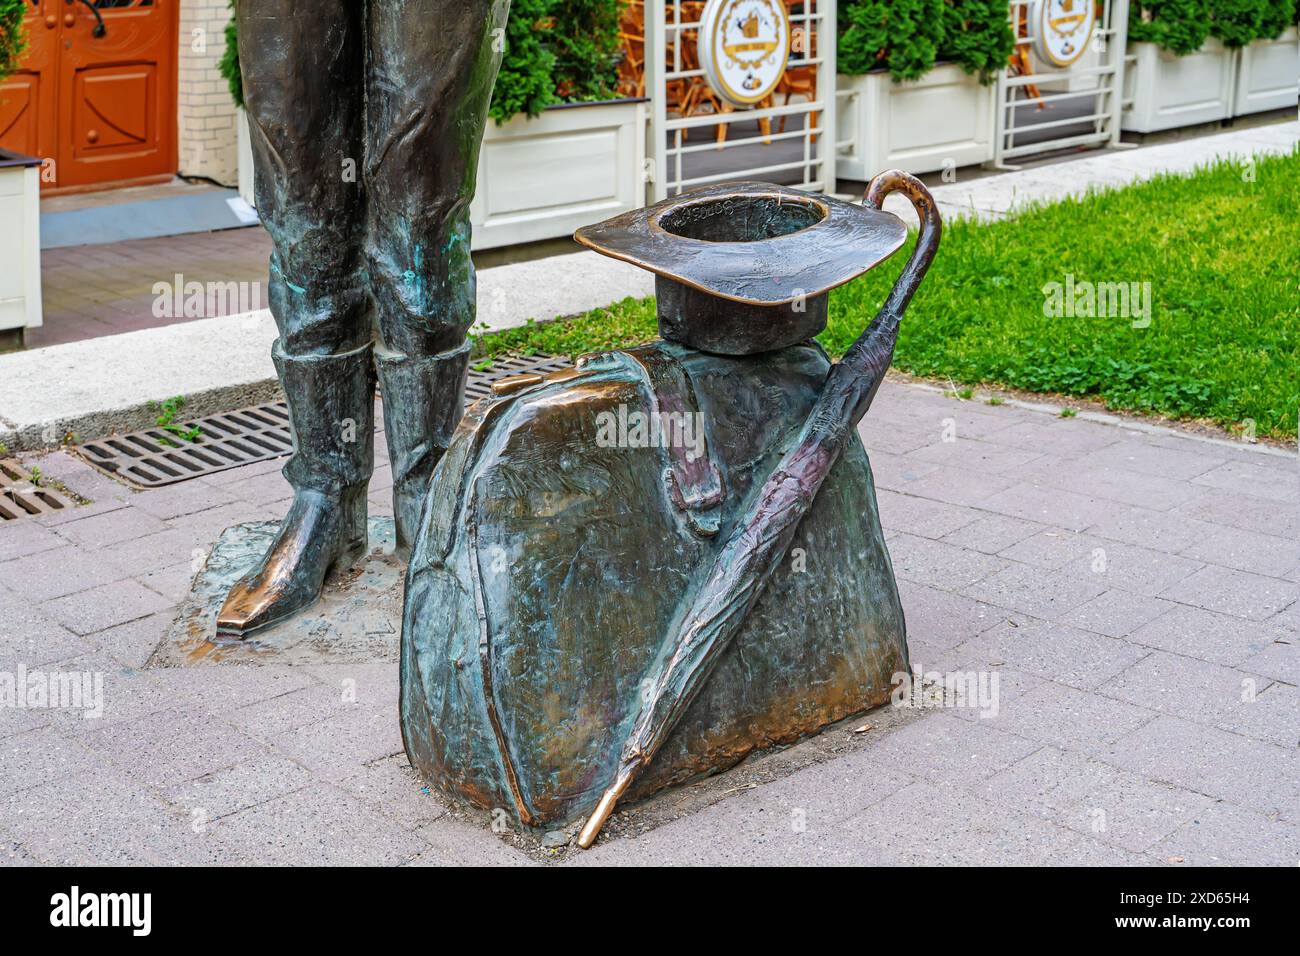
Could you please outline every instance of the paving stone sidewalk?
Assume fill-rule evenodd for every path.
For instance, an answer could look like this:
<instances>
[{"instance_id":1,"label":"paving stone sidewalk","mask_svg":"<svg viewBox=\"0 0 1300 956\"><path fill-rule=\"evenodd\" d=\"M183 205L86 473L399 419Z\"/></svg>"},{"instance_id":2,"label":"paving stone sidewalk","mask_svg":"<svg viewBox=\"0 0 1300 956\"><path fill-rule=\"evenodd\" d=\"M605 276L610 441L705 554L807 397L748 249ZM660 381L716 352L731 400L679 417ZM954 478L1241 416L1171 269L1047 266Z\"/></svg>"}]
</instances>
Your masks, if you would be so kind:
<instances>
[{"instance_id":1,"label":"paving stone sidewalk","mask_svg":"<svg viewBox=\"0 0 1300 956\"><path fill-rule=\"evenodd\" d=\"M928 671L996 673L1000 692L996 717L972 707L927 709L837 758L732 794L648 832L608 839L569 863L978 864L1298 864L1300 855L1300 493L1295 456L1241 444L1205 442L1174 433L955 399L918 386L888 382L863 426L910 631L913 662ZM444 804L415 778L403 755L396 712L398 671L395 664L144 669L207 549L231 523L281 517L291 493L272 461L149 492L129 491L59 451L40 460L41 469L95 502L67 514L0 524L0 671L90 671L104 674L106 711L100 720L63 710L0 708L0 863L525 864L535 859ZM371 489L374 513L387 513L391 476L382 460Z\"/></svg>"}]
</instances>

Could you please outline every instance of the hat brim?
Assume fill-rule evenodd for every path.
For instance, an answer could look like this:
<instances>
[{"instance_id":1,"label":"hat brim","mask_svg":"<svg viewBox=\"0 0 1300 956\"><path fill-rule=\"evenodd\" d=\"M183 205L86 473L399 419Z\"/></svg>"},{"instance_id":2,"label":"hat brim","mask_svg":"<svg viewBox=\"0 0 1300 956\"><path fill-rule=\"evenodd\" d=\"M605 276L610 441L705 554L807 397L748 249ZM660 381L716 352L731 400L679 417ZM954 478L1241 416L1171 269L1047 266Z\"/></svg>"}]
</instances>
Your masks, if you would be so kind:
<instances>
[{"instance_id":1,"label":"hat brim","mask_svg":"<svg viewBox=\"0 0 1300 956\"><path fill-rule=\"evenodd\" d=\"M907 226L892 214L821 195L765 183L735 182L706 186L577 230L575 240L595 251L719 297L743 303L776 306L825 293L852 280L891 256L906 241ZM719 241L681 236L662 225L664 218L686 207L728 201L739 203L765 199L810 206L822 216L808 226L776 237L742 241Z\"/></svg>"}]
</instances>

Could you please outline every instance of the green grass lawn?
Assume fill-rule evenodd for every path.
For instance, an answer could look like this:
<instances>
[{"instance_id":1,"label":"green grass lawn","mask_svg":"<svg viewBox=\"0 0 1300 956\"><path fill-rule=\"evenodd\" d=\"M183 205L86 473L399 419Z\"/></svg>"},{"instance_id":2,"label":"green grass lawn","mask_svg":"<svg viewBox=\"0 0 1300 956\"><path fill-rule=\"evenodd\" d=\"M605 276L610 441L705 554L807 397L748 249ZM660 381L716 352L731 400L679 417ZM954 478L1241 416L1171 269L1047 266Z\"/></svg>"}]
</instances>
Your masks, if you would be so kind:
<instances>
[{"instance_id":1,"label":"green grass lawn","mask_svg":"<svg viewBox=\"0 0 1300 956\"><path fill-rule=\"evenodd\" d=\"M948 224L939 256L903 322L894 367L924 377L1097 399L1114 409L1209 420L1235 431L1253 420L1258 436L1295 437L1300 403L1300 150L1282 157L1259 158L1252 168L1225 162L1188 177L1167 176L1131 187L1030 209L1007 221L982 224L966 221ZM489 355L510 349L573 354L645 341L656 336L653 300L629 300L562 322L533 325L488 336L482 342ZM819 339L832 354L841 354L872 318L905 261L910 245L888 263L832 294L829 326ZM1149 325L1137 314L1092 318L1083 302L1074 317L1047 315L1045 287L1068 279L1078 283L1150 283Z\"/></svg>"}]
</instances>

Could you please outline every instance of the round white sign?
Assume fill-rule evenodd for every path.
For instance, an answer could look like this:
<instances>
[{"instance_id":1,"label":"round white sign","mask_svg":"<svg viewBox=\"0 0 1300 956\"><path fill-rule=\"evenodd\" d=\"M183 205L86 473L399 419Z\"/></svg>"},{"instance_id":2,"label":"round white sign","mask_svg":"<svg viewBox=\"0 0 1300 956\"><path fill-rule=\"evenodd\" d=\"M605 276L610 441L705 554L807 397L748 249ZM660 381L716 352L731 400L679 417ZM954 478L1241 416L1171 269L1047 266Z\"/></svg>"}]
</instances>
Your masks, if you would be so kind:
<instances>
[{"instance_id":1,"label":"round white sign","mask_svg":"<svg viewBox=\"0 0 1300 956\"><path fill-rule=\"evenodd\" d=\"M717 94L735 107L753 106L771 94L785 73L791 46L791 29L784 0L709 0L702 15L698 39L699 60L706 79Z\"/></svg>"},{"instance_id":2,"label":"round white sign","mask_svg":"<svg viewBox=\"0 0 1300 956\"><path fill-rule=\"evenodd\" d=\"M1073 65L1085 52L1094 30L1096 19L1096 6L1094 0L1037 0L1033 21L1035 40L1035 49L1041 59L1052 66L1063 68Z\"/></svg>"}]
</instances>

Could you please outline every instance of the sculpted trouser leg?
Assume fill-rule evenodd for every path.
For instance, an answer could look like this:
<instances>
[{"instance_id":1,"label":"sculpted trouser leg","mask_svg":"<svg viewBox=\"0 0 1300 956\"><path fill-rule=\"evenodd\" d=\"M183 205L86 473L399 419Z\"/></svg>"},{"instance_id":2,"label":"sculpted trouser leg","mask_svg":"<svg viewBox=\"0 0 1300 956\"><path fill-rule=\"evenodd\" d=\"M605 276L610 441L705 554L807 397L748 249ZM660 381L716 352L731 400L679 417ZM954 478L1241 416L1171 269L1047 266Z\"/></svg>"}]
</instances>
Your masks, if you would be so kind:
<instances>
[{"instance_id":1,"label":"sculpted trouser leg","mask_svg":"<svg viewBox=\"0 0 1300 956\"><path fill-rule=\"evenodd\" d=\"M368 253L371 287L379 322L378 366L384 401L385 431L394 474L394 505L400 550L406 551L414 538L429 480L461 416L469 350L465 335L474 322L476 286L470 251L469 216L479 150L499 59L509 0L371 0L368 4L366 188L368 195Z\"/></svg>"},{"instance_id":2,"label":"sculpted trouser leg","mask_svg":"<svg viewBox=\"0 0 1300 956\"><path fill-rule=\"evenodd\" d=\"M365 206L359 177L345 175L347 161L360 165L364 113L364 6L354 0L314 0L309 10L295 0L239 0L240 55L256 163L258 209L275 246L270 267L270 302L280 335L272 352L288 399L296 449L284 472L296 494L276 539L258 569L234 587L218 617L218 631L240 637L286 617L316 599L330 566L358 558L366 547L366 489L373 467L373 372L369 301L360 257Z\"/></svg>"}]
</instances>

